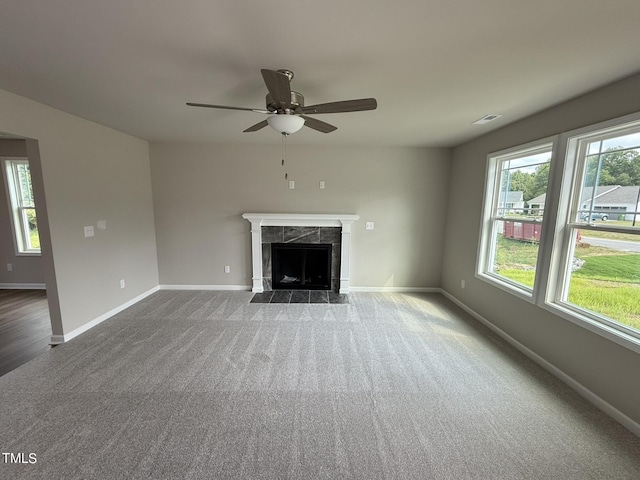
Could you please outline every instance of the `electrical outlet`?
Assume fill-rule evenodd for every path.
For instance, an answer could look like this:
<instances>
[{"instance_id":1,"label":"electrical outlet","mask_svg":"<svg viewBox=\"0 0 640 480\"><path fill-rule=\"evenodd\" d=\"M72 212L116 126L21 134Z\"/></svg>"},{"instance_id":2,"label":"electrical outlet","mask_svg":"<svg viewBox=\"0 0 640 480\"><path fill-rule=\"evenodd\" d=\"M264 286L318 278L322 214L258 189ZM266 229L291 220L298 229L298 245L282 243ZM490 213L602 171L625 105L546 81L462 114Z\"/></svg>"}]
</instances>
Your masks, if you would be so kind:
<instances>
[{"instance_id":1,"label":"electrical outlet","mask_svg":"<svg viewBox=\"0 0 640 480\"><path fill-rule=\"evenodd\" d=\"M126 280L122 279L120 281L120 288L123 289L125 288L125 281Z\"/></svg>"},{"instance_id":2,"label":"electrical outlet","mask_svg":"<svg viewBox=\"0 0 640 480\"><path fill-rule=\"evenodd\" d=\"M462 289L464 289L466 285L466 283L464 279L461 279L460 285Z\"/></svg>"},{"instance_id":3,"label":"electrical outlet","mask_svg":"<svg viewBox=\"0 0 640 480\"><path fill-rule=\"evenodd\" d=\"M365 227L366 230L374 230L374 222L366 222Z\"/></svg>"},{"instance_id":4,"label":"electrical outlet","mask_svg":"<svg viewBox=\"0 0 640 480\"><path fill-rule=\"evenodd\" d=\"M295 181L291 180L288 182L289 188L290 189L295 189Z\"/></svg>"},{"instance_id":5,"label":"electrical outlet","mask_svg":"<svg viewBox=\"0 0 640 480\"><path fill-rule=\"evenodd\" d=\"M325 181L320 181L319 183L319 187L320 189L324 189L325 187Z\"/></svg>"},{"instance_id":6,"label":"electrical outlet","mask_svg":"<svg viewBox=\"0 0 640 480\"><path fill-rule=\"evenodd\" d=\"M84 229L84 236L87 237L93 237L94 235L94 227L92 226L85 226Z\"/></svg>"},{"instance_id":7,"label":"electrical outlet","mask_svg":"<svg viewBox=\"0 0 640 480\"><path fill-rule=\"evenodd\" d=\"M230 273L230 266L224 266L224 272L226 273Z\"/></svg>"}]
</instances>

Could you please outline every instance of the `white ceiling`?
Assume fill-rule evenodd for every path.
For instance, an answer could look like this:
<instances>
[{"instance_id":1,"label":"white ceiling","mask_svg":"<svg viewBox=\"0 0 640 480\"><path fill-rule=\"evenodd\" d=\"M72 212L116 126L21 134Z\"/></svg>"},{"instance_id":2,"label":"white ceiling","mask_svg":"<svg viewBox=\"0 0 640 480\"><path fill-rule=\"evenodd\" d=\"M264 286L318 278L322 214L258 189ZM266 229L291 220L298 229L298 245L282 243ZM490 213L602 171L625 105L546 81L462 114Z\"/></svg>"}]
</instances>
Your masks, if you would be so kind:
<instances>
[{"instance_id":1,"label":"white ceiling","mask_svg":"<svg viewBox=\"0 0 640 480\"><path fill-rule=\"evenodd\" d=\"M268 127L252 134L241 131L265 118L258 113L185 107L185 101L264 108L266 90L259 69L292 69L296 74L291 87L304 95L306 105L371 96L378 99L377 111L323 115L316 117L339 127L334 133L324 134L305 128L290 138L290 143L410 146L452 146L640 70L640 0L395 0L180 0L120 0L98 1L74 0L24 0L3 2L0 13L0 88L150 141L280 143L280 136ZM502 118L481 127L471 123L486 114L502 114Z\"/></svg>"}]
</instances>

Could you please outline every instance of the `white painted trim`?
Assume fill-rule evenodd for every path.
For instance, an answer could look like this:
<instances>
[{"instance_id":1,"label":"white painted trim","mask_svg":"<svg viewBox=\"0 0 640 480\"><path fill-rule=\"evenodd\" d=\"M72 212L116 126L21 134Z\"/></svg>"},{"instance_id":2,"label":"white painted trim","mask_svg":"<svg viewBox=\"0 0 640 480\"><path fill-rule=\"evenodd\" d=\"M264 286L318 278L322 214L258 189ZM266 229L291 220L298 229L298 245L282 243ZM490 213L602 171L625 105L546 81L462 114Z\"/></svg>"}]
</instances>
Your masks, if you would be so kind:
<instances>
[{"instance_id":1,"label":"white painted trim","mask_svg":"<svg viewBox=\"0 0 640 480\"><path fill-rule=\"evenodd\" d=\"M86 323L74 330L64 335L51 335L50 344L55 345L64 343L87 331L97 325L135 304L150 295L158 291L159 287L157 286L137 296L121 305Z\"/></svg>"},{"instance_id":2,"label":"white painted trim","mask_svg":"<svg viewBox=\"0 0 640 480\"><path fill-rule=\"evenodd\" d=\"M252 248L251 246L252 260L252 291L256 293L263 293L264 289L262 274L263 276L262 267L262 229L259 222L257 221L250 220L251 224L251 240Z\"/></svg>"},{"instance_id":3,"label":"white painted trim","mask_svg":"<svg viewBox=\"0 0 640 480\"><path fill-rule=\"evenodd\" d=\"M339 227L353 222L359 220L360 216L353 214L293 214L271 213L245 213L241 216L252 224L257 224L261 226L306 226L329 227Z\"/></svg>"},{"instance_id":4,"label":"white painted trim","mask_svg":"<svg viewBox=\"0 0 640 480\"><path fill-rule=\"evenodd\" d=\"M46 285L43 283L0 283L0 289L21 289L46 290Z\"/></svg>"},{"instance_id":5,"label":"white painted trim","mask_svg":"<svg viewBox=\"0 0 640 480\"><path fill-rule=\"evenodd\" d=\"M58 345L64 343L65 343L65 336L63 335L51 335L50 340L50 345Z\"/></svg>"},{"instance_id":6,"label":"white painted trim","mask_svg":"<svg viewBox=\"0 0 640 480\"><path fill-rule=\"evenodd\" d=\"M350 271L349 255L351 228L353 222L359 220L360 216L355 214L306 214L260 213L245 213L241 216L250 222L251 226L252 280L252 292L260 293L264 291L263 282L262 259L262 226L302 226L325 227L341 227L341 258L339 282L339 293L347 295L350 291L349 275Z\"/></svg>"},{"instance_id":7,"label":"white painted trim","mask_svg":"<svg viewBox=\"0 0 640 480\"><path fill-rule=\"evenodd\" d=\"M485 171L483 204L476 260L475 277L494 286L517 296L527 302L533 303L536 290L514 282L491 271L494 261L495 249L496 227L499 221L505 221L513 219L507 216L499 220L494 217L498 205L500 194L500 169L502 162L527 155L543 153L550 149L551 158L550 169L555 167L559 135L553 135L502 150L487 154ZM524 223L532 223L543 227L549 223L546 209L542 224L532 220L523 220ZM542 240L539 248L544 249L545 244ZM538 274L534 284L538 285ZM547 189L547 199L551 197ZM549 176L549 187L552 181ZM542 232L548 230L543 228Z\"/></svg>"},{"instance_id":8,"label":"white painted trim","mask_svg":"<svg viewBox=\"0 0 640 480\"><path fill-rule=\"evenodd\" d=\"M219 291L251 291L251 285L182 285L164 284L159 286L159 290L196 290Z\"/></svg>"},{"instance_id":9,"label":"white painted trim","mask_svg":"<svg viewBox=\"0 0 640 480\"><path fill-rule=\"evenodd\" d=\"M351 292L386 292L409 293L440 293L442 289L435 287L388 287L384 286L380 287L374 286L351 286Z\"/></svg>"},{"instance_id":10,"label":"white painted trim","mask_svg":"<svg viewBox=\"0 0 640 480\"><path fill-rule=\"evenodd\" d=\"M350 254L351 232L351 222L342 223L341 234L341 244L339 282L339 294L347 294L351 291L350 284Z\"/></svg>"},{"instance_id":11,"label":"white painted trim","mask_svg":"<svg viewBox=\"0 0 640 480\"><path fill-rule=\"evenodd\" d=\"M502 338L518 350L564 383L584 398L635 434L640 437L640 424L619 410L560 369L515 339L481 315L470 308L451 294L440 288L441 293L450 300Z\"/></svg>"},{"instance_id":12,"label":"white painted trim","mask_svg":"<svg viewBox=\"0 0 640 480\"><path fill-rule=\"evenodd\" d=\"M634 332L627 333L623 328L617 326L610 320L604 317L594 314L590 317L588 312L580 309L580 307L573 307L569 302L552 301L542 303L542 308L574 324L590 331L636 353L640 353L640 337Z\"/></svg>"}]
</instances>

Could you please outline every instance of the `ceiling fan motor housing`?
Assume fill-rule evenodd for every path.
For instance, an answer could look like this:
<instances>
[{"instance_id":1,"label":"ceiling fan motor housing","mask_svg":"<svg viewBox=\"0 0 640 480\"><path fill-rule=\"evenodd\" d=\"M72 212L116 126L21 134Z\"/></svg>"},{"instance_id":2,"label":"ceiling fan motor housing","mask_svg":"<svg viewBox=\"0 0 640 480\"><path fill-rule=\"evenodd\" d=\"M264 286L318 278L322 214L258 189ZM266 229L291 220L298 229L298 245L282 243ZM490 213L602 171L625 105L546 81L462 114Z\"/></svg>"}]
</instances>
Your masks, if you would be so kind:
<instances>
[{"instance_id":1,"label":"ceiling fan motor housing","mask_svg":"<svg viewBox=\"0 0 640 480\"><path fill-rule=\"evenodd\" d=\"M294 113L299 108L304 107L304 96L298 92L294 91L291 91L291 104L290 111L282 111L278 108L279 106L273 99L272 95L269 92L266 96L266 105L267 109L271 112L284 113Z\"/></svg>"}]
</instances>

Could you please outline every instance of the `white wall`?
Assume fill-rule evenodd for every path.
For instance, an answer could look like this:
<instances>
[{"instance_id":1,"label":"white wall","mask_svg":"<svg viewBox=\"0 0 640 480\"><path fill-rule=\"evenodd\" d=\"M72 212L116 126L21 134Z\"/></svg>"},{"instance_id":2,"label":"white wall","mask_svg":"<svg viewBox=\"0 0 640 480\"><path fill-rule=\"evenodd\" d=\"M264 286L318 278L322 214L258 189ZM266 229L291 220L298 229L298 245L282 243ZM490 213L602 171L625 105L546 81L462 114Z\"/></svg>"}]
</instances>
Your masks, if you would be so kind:
<instances>
[{"instance_id":1,"label":"white wall","mask_svg":"<svg viewBox=\"0 0 640 480\"><path fill-rule=\"evenodd\" d=\"M474 277L487 154L492 152L627 114L640 111L640 75L637 75L498 130L454 149L450 187L448 224L446 230L442 284L443 288L512 337L572 377L601 398L640 424L640 355L486 283ZM466 289L461 289L461 279L466 280Z\"/></svg>"},{"instance_id":2,"label":"white wall","mask_svg":"<svg viewBox=\"0 0 640 480\"><path fill-rule=\"evenodd\" d=\"M39 227L49 227L42 237L43 257L54 335L63 335L77 329L158 285L158 281L148 147L147 142L65 113L0 89L0 131L37 140L26 144L35 152L29 154L38 210ZM100 220L107 220L107 230L97 230L94 238L85 238L83 232L84 225L95 225ZM124 277L127 287L120 290L119 281Z\"/></svg>"},{"instance_id":3,"label":"white wall","mask_svg":"<svg viewBox=\"0 0 640 480\"><path fill-rule=\"evenodd\" d=\"M353 225L351 252L351 286L359 287L438 287L440 280L450 151L446 149L297 146L292 135L287 150L287 171L297 188L290 190L284 177L280 145L205 145L152 143L150 147L160 282L166 285L251 285L250 223L240 217L244 212L271 213L352 213L361 215L361 220ZM373 231L364 230L366 220L376 223ZM224 265L231 266L231 274L224 274ZM325 181L326 189L319 189L319 180Z\"/></svg>"}]
</instances>

